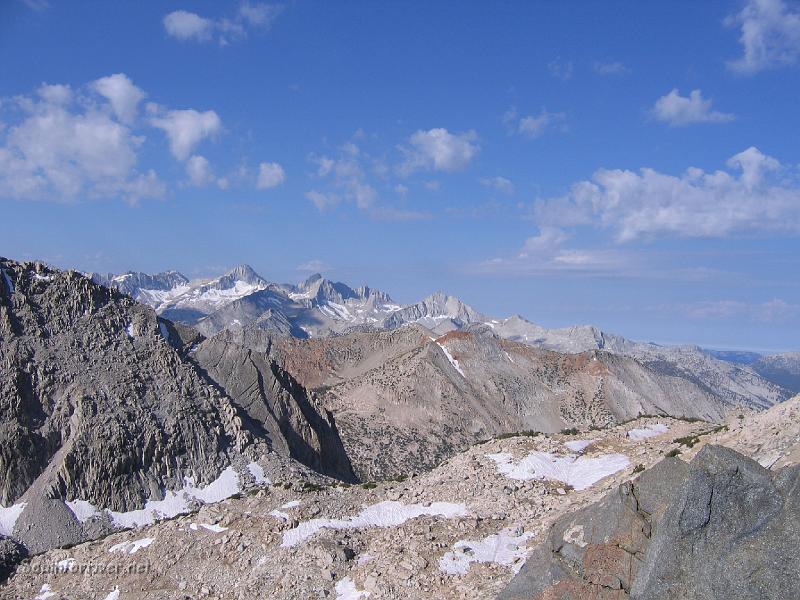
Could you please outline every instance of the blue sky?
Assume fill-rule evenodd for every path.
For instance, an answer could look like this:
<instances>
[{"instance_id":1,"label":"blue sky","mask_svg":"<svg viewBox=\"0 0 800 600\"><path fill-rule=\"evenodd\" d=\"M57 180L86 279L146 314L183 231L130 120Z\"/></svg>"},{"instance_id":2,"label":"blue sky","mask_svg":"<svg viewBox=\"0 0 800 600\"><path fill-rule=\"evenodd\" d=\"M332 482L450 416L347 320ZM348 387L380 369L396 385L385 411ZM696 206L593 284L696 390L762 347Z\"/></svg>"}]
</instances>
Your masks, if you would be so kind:
<instances>
[{"instance_id":1,"label":"blue sky","mask_svg":"<svg viewBox=\"0 0 800 600\"><path fill-rule=\"evenodd\" d=\"M550 327L589 322L636 339L770 350L800 348L800 110L800 5L795 2L503 2L249 2L72 2L7 0L0 9L0 255L96 271L179 269L191 277L207 276L246 261L269 279L296 282L316 270L354 285L369 283L408 303L441 288L492 315L518 313Z\"/></svg>"}]
</instances>

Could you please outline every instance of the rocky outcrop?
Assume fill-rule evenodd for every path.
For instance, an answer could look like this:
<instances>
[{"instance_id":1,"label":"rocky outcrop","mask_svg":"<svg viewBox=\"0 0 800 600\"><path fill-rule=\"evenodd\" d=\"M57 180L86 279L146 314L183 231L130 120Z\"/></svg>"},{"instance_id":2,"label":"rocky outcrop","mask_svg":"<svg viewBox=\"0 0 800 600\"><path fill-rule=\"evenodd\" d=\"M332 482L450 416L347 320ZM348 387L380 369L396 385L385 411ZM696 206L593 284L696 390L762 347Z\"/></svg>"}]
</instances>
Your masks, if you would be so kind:
<instances>
[{"instance_id":1,"label":"rocky outcrop","mask_svg":"<svg viewBox=\"0 0 800 600\"><path fill-rule=\"evenodd\" d=\"M353 481L355 477L332 416L291 374L276 363L269 353L273 339L265 332L251 331L246 333L225 332L200 344L190 357L260 429L264 436L273 441L284 453L321 472L346 481Z\"/></svg>"},{"instance_id":2,"label":"rocky outcrop","mask_svg":"<svg viewBox=\"0 0 800 600\"><path fill-rule=\"evenodd\" d=\"M558 519L545 542L536 548L522 569L500 596L500 600L539 600L620 599L663 600L682 598L697 600L728 599L796 599L800 588L800 550L796 541L800 530L800 466L794 465L773 473L733 450L719 446L706 446L689 465L678 459L665 459L634 481L624 483L598 503Z\"/></svg>"},{"instance_id":3,"label":"rocky outcrop","mask_svg":"<svg viewBox=\"0 0 800 600\"><path fill-rule=\"evenodd\" d=\"M77 272L59 272L38 264L0 260L4 278L14 283L12 294L6 285L0 297L0 503L14 503L26 493L64 499L80 498L116 510L139 509L147 498L160 497L161 490L182 487L184 475L194 477L198 483L213 481L232 459L255 441L234 404L206 382L168 343L169 331L150 309L113 290L98 285Z\"/></svg>"}]
</instances>

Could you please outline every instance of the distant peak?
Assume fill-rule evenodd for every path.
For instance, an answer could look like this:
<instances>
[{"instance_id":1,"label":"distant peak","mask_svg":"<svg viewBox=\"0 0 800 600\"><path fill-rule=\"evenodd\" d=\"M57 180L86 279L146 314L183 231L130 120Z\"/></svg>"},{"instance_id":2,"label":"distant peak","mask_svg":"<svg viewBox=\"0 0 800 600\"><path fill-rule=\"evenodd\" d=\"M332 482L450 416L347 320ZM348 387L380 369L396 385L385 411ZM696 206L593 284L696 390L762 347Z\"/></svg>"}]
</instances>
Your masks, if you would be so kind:
<instances>
[{"instance_id":1,"label":"distant peak","mask_svg":"<svg viewBox=\"0 0 800 600\"><path fill-rule=\"evenodd\" d=\"M240 264L226 273L225 276L231 276L244 281L250 282L262 280L261 276L248 264Z\"/></svg>"}]
</instances>

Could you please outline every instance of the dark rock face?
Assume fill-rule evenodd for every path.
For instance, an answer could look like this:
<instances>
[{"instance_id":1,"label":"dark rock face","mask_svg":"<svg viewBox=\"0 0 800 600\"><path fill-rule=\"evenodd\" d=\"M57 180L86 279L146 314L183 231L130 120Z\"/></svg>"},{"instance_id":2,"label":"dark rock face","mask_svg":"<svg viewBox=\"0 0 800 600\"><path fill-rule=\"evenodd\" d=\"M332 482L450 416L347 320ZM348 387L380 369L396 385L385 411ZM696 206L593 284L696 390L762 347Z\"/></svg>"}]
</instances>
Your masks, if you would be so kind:
<instances>
[{"instance_id":1,"label":"dark rock face","mask_svg":"<svg viewBox=\"0 0 800 600\"><path fill-rule=\"evenodd\" d=\"M0 583L6 580L13 572L19 563L29 555L24 546L10 538L0 536Z\"/></svg>"},{"instance_id":2,"label":"dark rock face","mask_svg":"<svg viewBox=\"0 0 800 600\"><path fill-rule=\"evenodd\" d=\"M669 600L677 598L698 600L727 599L800 599L800 546L797 542L800 525L800 467L794 466L773 474L751 460L725 447L708 446L688 465L677 459L666 459L634 481L625 483L598 503L563 517L554 525L546 542L536 548L518 575L500 596L501 600L524 599L548 600L613 599Z\"/></svg>"},{"instance_id":3,"label":"dark rock face","mask_svg":"<svg viewBox=\"0 0 800 600\"><path fill-rule=\"evenodd\" d=\"M283 452L318 471L346 481L354 481L355 477L332 416L312 395L270 356L272 338L268 333L259 331L239 332L226 331L200 344L191 357L209 377L218 384L255 426Z\"/></svg>"}]
</instances>

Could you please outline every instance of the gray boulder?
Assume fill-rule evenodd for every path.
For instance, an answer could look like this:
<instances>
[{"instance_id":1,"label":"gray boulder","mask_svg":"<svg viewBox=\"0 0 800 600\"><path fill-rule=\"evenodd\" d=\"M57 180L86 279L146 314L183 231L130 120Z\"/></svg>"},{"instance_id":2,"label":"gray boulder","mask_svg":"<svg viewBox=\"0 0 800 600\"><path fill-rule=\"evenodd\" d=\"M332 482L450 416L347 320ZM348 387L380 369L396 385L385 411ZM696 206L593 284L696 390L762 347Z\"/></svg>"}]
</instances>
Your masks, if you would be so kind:
<instances>
[{"instance_id":1,"label":"gray boulder","mask_svg":"<svg viewBox=\"0 0 800 600\"><path fill-rule=\"evenodd\" d=\"M534 550L521 570L499 597L503 600L552 600L607 599L666 600L759 599L790 600L800 598L800 466L793 466L774 473L729 448L707 445L689 465L677 459L666 459L634 480L627 482L595 504L560 518L554 525L546 541Z\"/></svg>"}]
</instances>

